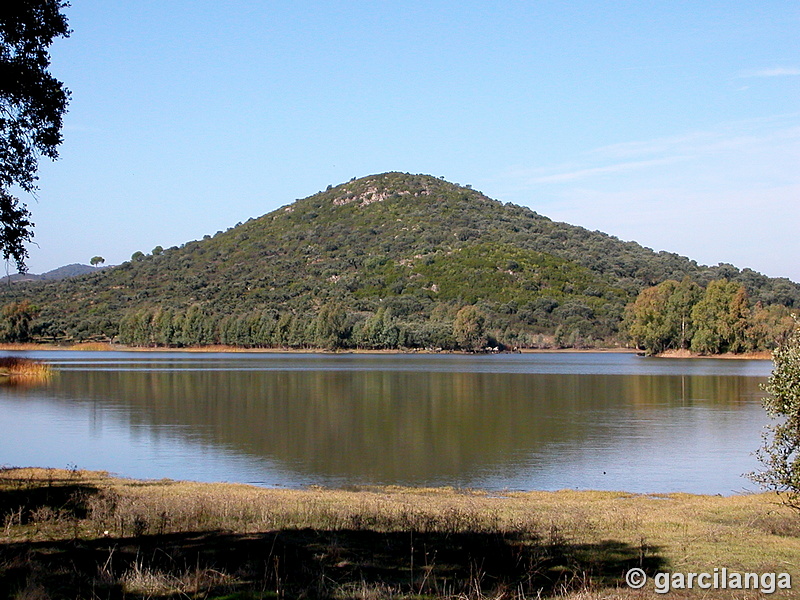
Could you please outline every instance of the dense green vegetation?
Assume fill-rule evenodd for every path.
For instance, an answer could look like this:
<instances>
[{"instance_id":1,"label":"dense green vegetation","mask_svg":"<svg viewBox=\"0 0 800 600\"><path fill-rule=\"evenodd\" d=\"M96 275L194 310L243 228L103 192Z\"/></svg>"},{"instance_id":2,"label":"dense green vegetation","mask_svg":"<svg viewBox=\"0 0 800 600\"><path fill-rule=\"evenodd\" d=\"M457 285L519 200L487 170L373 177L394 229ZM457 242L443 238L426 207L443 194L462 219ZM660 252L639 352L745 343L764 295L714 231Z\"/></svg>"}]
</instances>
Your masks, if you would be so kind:
<instances>
[{"instance_id":1,"label":"dense green vegetation","mask_svg":"<svg viewBox=\"0 0 800 600\"><path fill-rule=\"evenodd\" d=\"M705 289L687 278L680 282L669 280L643 290L626 311L625 324L629 335L636 346L654 355L668 350L690 350L702 354L739 353L773 349L785 342L792 333L795 323L787 307L782 305L763 306L760 302L752 305L744 286L734 281L712 280Z\"/></svg>"},{"instance_id":2,"label":"dense green vegetation","mask_svg":"<svg viewBox=\"0 0 800 600\"><path fill-rule=\"evenodd\" d=\"M553 221L527 208L498 202L474 190L425 175L389 173L352 180L212 236L177 247L135 253L130 262L61 282L17 283L0 291L0 304L27 299L41 309L29 328L33 339L44 341L118 340L130 344L178 346L221 343L249 347L476 348L486 346L586 346L622 340L620 328L625 308L642 290L665 281L688 279L704 288L713 280L726 279L744 287L752 304L800 306L800 286L786 279L771 279L750 270L724 265L709 268L675 254L659 252L597 232Z\"/></svg>"}]
</instances>

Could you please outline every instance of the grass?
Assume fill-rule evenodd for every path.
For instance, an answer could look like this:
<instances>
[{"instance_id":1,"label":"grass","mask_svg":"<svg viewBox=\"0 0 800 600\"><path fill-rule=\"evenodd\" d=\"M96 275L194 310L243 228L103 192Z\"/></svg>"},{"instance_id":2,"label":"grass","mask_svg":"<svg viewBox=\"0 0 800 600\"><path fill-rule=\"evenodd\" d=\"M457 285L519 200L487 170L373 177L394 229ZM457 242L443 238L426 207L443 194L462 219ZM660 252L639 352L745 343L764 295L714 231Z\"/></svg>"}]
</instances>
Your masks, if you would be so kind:
<instances>
[{"instance_id":1,"label":"grass","mask_svg":"<svg viewBox=\"0 0 800 600\"><path fill-rule=\"evenodd\" d=\"M120 349L120 346L106 342L81 342L69 344L61 344L49 342L30 342L28 343L4 343L0 344L0 350L7 351L26 351L49 350L66 350L89 351L111 351Z\"/></svg>"},{"instance_id":2,"label":"grass","mask_svg":"<svg viewBox=\"0 0 800 600\"><path fill-rule=\"evenodd\" d=\"M76 343L69 346L69 350L88 351L112 351L117 348L112 344L107 342L79 342L81 343Z\"/></svg>"},{"instance_id":3,"label":"grass","mask_svg":"<svg viewBox=\"0 0 800 600\"><path fill-rule=\"evenodd\" d=\"M6 379L6 383L17 384L35 384L48 380L52 375L52 369L47 363L19 357L2 357L0 360L0 378Z\"/></svg>"},{"instance_id":4,"label":"grass","mask_svg":"<svg viewBox=\"0 0 800 600\"><path fill-rule=\"evenodd\" d=\"M488 600L555 597L573 600L653 598L653 584L638 592L624 586L624 573L633 566L650 572L708 572L719 566L743 572L789 572L800 586L800 517L769 494L715 497L680 494L659 497L609 492L506 492L501 495L472 490L379 487L352 489L267 489L241 485L115 479L103 473L44 469L5 469L0 472L0 598L319 598ZM755 591L670 592L668 598L760 598ZM797 592L781 593L773 597L798 598Z\"/></svg>"}]
</instances>

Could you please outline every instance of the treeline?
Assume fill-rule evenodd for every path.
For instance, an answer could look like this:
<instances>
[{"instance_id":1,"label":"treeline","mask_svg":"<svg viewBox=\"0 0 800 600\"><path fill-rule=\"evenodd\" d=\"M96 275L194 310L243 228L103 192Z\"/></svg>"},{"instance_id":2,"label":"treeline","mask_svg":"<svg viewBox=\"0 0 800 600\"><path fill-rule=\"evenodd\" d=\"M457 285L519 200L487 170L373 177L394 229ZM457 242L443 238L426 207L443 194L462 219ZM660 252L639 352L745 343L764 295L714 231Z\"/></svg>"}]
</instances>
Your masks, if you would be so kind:
<instances>
[{"instance_id":1,"label":"treeline","mask_svg":"<svg viewBox=\"0 0 800 600\"><path fill-rule=\"evenodd\" d=\"M687 278L682 281L668 280L642 291L634 302L627 307L623 326L634 345L650 354L658 354L668 350L689 350L702 354L738 353L771 350L787 339L794 327L794 320L787 306L774 304L765 306L760 302L752 303L744 286L737 282L726 280L712 280L705 289Z\"/></svg>"},{"instance_id":2,"label":"treeline","mask_svg":"<svg viewBox=\"0 0 800 600\"><path fill-rule=\"evenodd\" d=\"M324 305L315 314L299 314L271 310L233 315L221 315L196 306L183 310L154 308L128 313L120 322L118 341L124 344L155 347L176 347L226 345L245 348L346 349L384 349L417 348L478 350L497 341L484 329L485 317L475 307L469 306L458 311L452 320L431 320L424 322L411 322L400 320L388 310L381 308L376 313L362 314L348 313L341 304Z\"/></svg>"},{"instance_id":3,"label":"treeline","mask_svg":"<svg viewBox=\"0 0 800 600\"><path fill-rule=\"evenodd\" d=\"M130 346L176 348L198 346L222 345L246 348L336 349L416 349L481 351L487 349L574 347L589 347L599 342L583 336L577 328L557 327L554 335L535 333L523 327L515 327L478 305L441 305L427 320L409 320L383 306L375 312L350 312L344 304L334 302L322 306L314 313L300 313L270 309L232 314L225 314L195 305L186 309L155 307L127 312L120 322L115 341Z\"/></svg>"}]
</instances>

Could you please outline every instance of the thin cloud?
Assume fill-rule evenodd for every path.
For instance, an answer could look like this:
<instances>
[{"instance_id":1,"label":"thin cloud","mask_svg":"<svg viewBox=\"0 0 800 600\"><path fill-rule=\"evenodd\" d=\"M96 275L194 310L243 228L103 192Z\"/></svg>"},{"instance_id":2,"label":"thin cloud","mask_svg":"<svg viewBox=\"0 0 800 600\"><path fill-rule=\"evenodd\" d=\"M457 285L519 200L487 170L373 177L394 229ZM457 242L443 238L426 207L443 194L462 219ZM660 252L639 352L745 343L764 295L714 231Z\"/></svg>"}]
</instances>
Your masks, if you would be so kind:
<instances>
[{"instance_id":1,"label":"thin cloud","mask_svg":"<svg viewBox=\"0 0 800 600\"><path fill-rule=\"evenodd\" d=\"M560 183L578 180L598 175L621 173L639 169L675 163L686 158L680 156L668 157L668 158L648 160L624 162L605 166L573 170L571 171L536 177L532 178L532 183Z\"/></svg>"},{"instance_id":2,"label":"thin cloud","mask_svg":"<svg viewBox=\"0 0 800 600\"><path fill-rule=\"evenodd\" d=\"M800 68L790 67L773 67L775 68L770 68L758 70L744 71L737 76L740 78L763 77L800 76Z\"/></svg>"},{"instance_id":3,"label":"thin cloud","mask_svg":"<svg viewBox=\"0 0 800 600\"><path fill-rule=\"evenodd\" d=\"M788 143L795 148L800 138L800 127L797 123L798 113L765 118L723 123L712 129L650 140L618 143L593 149L584 154L588 161L611 161L624 159L641 163L650 160L663 160L663 164L692 157L698 158L712 156L724 152L775 146Z\"/></svg>"},{"instance_id":4,"label":"thin cloud","mask_svg":"<svg viewBox=\"0 0 800 600\"><path fill-rule=\"evenodd\" d=\"M719 135L715 133L703 131L642 141L624 142L608 145L593 149L585 153L587 157L595 159L621 159L626 158L631 159L648 156L670 154L685 154L689 148L692 152L699 146L707 144Z\"/></svg>"},{"instance_id":5,"label":"thin cloud","mask_svg":"<svg viewBox=\"0 0 800 600\"><path fill-rule=\"evenodd\" d=\"M634 189L638 192L667 185L677 197L686 192L701 192L769 189L778 186L800 183L796 165L800 155L800 113L723 123L704 131L692 131L677 135L608 145L585 151L567 163L526 167L519 165L506 171L503 176L504 186L512 196L522 197L534 190L542 194L544 185L553 197L563 197L576 190L583 194L589 190Z\"/></svg>"}]
</instances>

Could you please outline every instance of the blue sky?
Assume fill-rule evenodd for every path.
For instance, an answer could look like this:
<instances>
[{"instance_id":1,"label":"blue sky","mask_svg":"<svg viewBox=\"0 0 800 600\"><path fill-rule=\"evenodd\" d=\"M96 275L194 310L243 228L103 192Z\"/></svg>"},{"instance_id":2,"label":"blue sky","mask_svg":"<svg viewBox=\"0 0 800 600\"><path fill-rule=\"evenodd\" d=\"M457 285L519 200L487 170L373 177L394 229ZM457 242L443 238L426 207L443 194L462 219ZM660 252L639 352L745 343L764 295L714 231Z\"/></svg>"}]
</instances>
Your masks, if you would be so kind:
<instances>
[{"instance_id":1,"label":"blue sky","mask_svg":"<svg viewBox=\"0 0 800 600\"><path fill-rule=\"evenodd\" d=\"M525 205L546 216L688 256L704 264L727 262L800 282L800 5L795 2L477 2L406 2L158 1L75 0L67 11L73 35L54 44L52 71L73 91L59 162L41 162L39 200L29 199L38 246L30 246L29 268L35 273L102 255L110 265L127 260L132 253L197 239L349 179L391 170L430 174L471 186L498 200Z\"/></svg>"}]
</instances>

